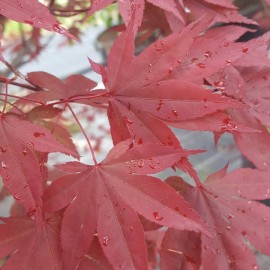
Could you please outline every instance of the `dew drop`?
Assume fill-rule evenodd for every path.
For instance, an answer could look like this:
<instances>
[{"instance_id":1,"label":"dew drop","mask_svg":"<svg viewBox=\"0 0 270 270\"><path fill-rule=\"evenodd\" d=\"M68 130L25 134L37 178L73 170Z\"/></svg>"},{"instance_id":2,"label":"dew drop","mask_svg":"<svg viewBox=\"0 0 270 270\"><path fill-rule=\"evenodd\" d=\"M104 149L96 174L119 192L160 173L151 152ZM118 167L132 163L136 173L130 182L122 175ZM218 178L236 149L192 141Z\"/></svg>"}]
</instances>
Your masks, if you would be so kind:
<instances>
[{"instance_id":1,"label":"dew drop","mask_svg":"<svg viewBox=\"0 0 270 270\"><path fill-rule=\"evenodd\" d=\"M23 186L23 188L28 188L29 187L27 183L26 185Z\"/></svg>"},{"instance_id":2,"label":"dew drop","mask_svg":"<svg viewBox=\"0 0 270 270\"><path fill-rule=\"evenodd\" d=\"M25 148L22 152L22 153L25 157L28 153L27 149Z\"/></svg>"},{"instance_id":3,"label":"dew drop","mask_svg":"<svg viewBox=\"0 0 270 270\"><path fill-rule=\"evenodd\" d=\"M264 221L262 222L267 222L267 219L265 218L261 219Z\"/></svg>"},{"instance_id":4,"label":"dew drop","mask_svg":"<svg viewBox=\"0 0 270 270\"><path fill-rule=\"evenodd\" d=\"M19 195L15 194L13 194L14 199L16 200L20 200L21 198Z\"/></svg>"},{"instance_id":5,"label":"dew drop","mask_svg":"<svg viewBox=\"0 0 270 270\"><path fill-rule=\"evenodd\" d=\"M206 244L204 244L203 247L206 251L207 250L209 249L209 246Z\"/></svg>"},{"instance_id":6,"label":"dew drop","mask_svg":"<svg viewBox=\"0 0 270 270\"><path fill-rule=\"evenodd\" d=\"M30 216L34 215L37 209L35 207L31 207L29 210L29 212L28 212Z\"/></svg>"},{"instance_id":7,"label":"dew drop","mask_svg":"<svg viewBox=\"0 0 270 270\"><path fill-rule=\"evenodd\" d=\"M129 119L126 117L125 118L125 123L128 124L133 124L133 121Z\"/></svg>"},{"instance_id":8,"label":"dew drop","mask_svg":"<svg viewBox=\"0 0 270 270\"><path fill-rule=\"evenodd\" d=\"M212 54L211 51L207 51L205 52L204 53L205 57L207 58L211 57Z\"/></svg>"},{"instance_id":9,"label":"dew drop","mask_svg":"<svg viewBox=\"0 0 270 270\"><path fill-rule=\"evenodd\" d=\"M152 169L156 169L156 165L153 163L149 163L149 167Z\"/></svg>"},{"instance_id":10,"label":"dew drop","mask_svg":"<svg viewBox=\"0 0 270 270\"><path fill-rule=\"evenodd\" d=\"M3 169L7 169L8 167L6 163L7 162L2 161L1 166Z\"/></svg>"},{"instance_id":11,"label":"dew drop","mask_svg":"<svg viewBox=\"0 0 270 270\"><path fill-rule=\"evenodd\" d=\"M232 63L231 60L226 60L227 65L230 65Z\"/></svg>"},{"instance_id":12,"label":"dew drop","mask_svg":"<svg viewBox=\"0 0 270 270\"><path fill-rule=\"evenodd\" d=\"M230 44L227 42L226 42L222 45L225 47L229 47Z\"/></svg>"},{"instance_id":13,"label":"dew drop","mask_svg":"<svg viewBox=\"0 0 270 270\"><path fill-rule=\"evenodd\" d=\"M35 132L34 131L34 135L33 133L34 137L38 138L42 136L45 136L45 133Z\"/></svg>"},{"instance_id":14,"label":"dew drop","mask_svg":"<svg viewBox=\"0 0 270 270\"><path fill-rule=\"evenodd\" d=\"M155 48L157 52L159 52L163 50L160 48L158 43L156 41L155 44Z\"/></svg>"},{"instance_id":15,"label":"dew drop","mask_svg":"<svg viewBox=\"0 0 270 270\"><path fill-rule=\"evenodd\" d=\"M139 144L143 144L143 139L141 138L139 138L137 142Z\"/></svg>"},{"instance_id":16,"label":"dew drop","mask_svg":"<svg viewBox=\"0 0 270 270\"><path fill-rule=\"evenodd\" d=\"M153 65L151 64L149 64L150 69Z\"/></svg>"},{"instance_id":17,"label":"dew drop","mask_svg":"<svg viewBox=\"0 0 270 270\"><path fill-rule=\"evenodd\" d=\"M222 254L222 251L221 250L217 248L216 250L215 248L215 253L218 254Z\"/></svg>"},{"instance_id":18,"label":"dew drop","mask_svg":"<svg viewBox=\"0 0 270 270\"><path fill-rule=\"evenodd\" d=\"M176 118L178 116L178 112L174 109L173 108L172 113Z\"/></svg>"},{"instance_id":19,"label":"dew drop","mask_svg":"<svg viewBox=\"0 0 270 270\"><path fill-rule=\"evenodd\" d=\"M247 53L249 49L247 48L243 48L242 51L243 53Z\"/></svg>"},{"instance_id":20,"label":"dew drop","mask_svg":"<svg viewBox=\"0 0 270 270\"><path fill-rule=\"evenodd\" d=\"M8 182L10 178L9 176L6 176L5 179L6 182Z\"/></svg>"},{"instance_id":21,"label":"dew drop","mask_svg":"<svg viewBox=\"0 0 270 270\"><path fill-rule=\"evenodd\" d=\"M139 160L137 163L138 167L141 168L144 166L144 160Z\"/></svg>"},{"instance_id":22,"label":"dew drop","mask_svg":"<svg viewBox=\"0 0 270 270\"><path fill-rule=\"evenodd\" d=\"M170 66L169 73L172 73L173 71L173 67L171 67Z\"/></svg>"},{"instance_id":23,"label":"dew drop","mask_svg":"<svg viewBox=\"0 0 270 270\"><path fill-rule=\"evenodd\" d=\"M23 7L21 3L18 3L17 8L22 9Z\"/></svg>"},{"instance_id":24,"label":"dew drop","mask_svg":"<svg viewBox=\"0 0 270 270\"><path fill-rule=\"evenodd\" d=\"M35 147L34 146L34 143L30 142L27 142L26 145L31 148Z\"/></svg>"},{"instance_id":25,"label":"dew drop","mask_svg":"<svg viewBox=\"0 0 270 270\"><path fill-rule=\"evenodd\" d=\"M214 194L211 195L214 200L217 200L218 199L218 195Z\"/></svg>"},{"instance_id":26,"label":"dew drop","mask_svg":"<svg viewBox=\"0 0 270 270\"><path fill-rule=\"evenodd\" d=\"M54 24L53 27L53 31L58 32L60 33L62 30L62 29L59 24Z\"/></svg>"},{"instance_id":27,"label":"dew drop","mask_svg":"<svg viewBox=\"0 0 270 270\"><path fill-rule=\"evenodd\" d=\"M102 241L103 246L108 246L109 239L106 235L106 237L103 237L103 243Z\"/></svg>"},{"instance_id":28,"label":"dew drop","mask_svg":"<svg viewBox=\"0 0 270 270\"><path fill-rule=\"evenodd\" d=\"M230 231L231 230L231 226L228 226L227 225L226 230Z\"/></svg>"},{"instance_id":29,"label":"dew drop","mask_svg":"<svg viewBox=\"0 0 270 270\"><path fill-rule=\"evenodd\" d=\"M156 84L157 86L161 86L159 85L162 83L158 82Z\"/></svg>"},{"instance_id":30,"label":"dew drop","mask_svg":"<svg viewBox=\"0 0 270 270\"><path fill-rule=\"evenodd\" d=\"M182 63L183 60L182 59L178 59L177 61L179 64L183 64Z\"/></svg>"},{"instance_id":31,"label":"dew drop","mask_svg":"<svg viewBox=\"0 0 270 270\"><path fill-rule=\"evenodd\" d=\"M159 221L163 220L163 217L159 217L158 215L160 214L157 212L153 212L153 215L156 220Z\"/></svg>"},{"instance_id":32,"label":"dew drop","mask_svg":"<svg viewBox=\"0 0 270 270\"><path fill-rule=\"evenodd\" d=\"M252 269L257 270L260 268L256 265L254 265L253 264Z\"/></svg>"},{"instance_id":33,"label":"dew drop","mask_svg":"<svg viewBox=\"0 0 270 270\"><path fill-rule=\"evenodd\" d=\"M131 232L134 230L133 226L130 226L129 228Z\"/></svg>"},{"instance_id":34,"label":"dew drop","mask_svg":"<svg viewBox=\"0 0 270 270\"><path fill-rule=\"evenodd\" d=\"M234 216L231 212L228 216L228 219L233 219L234 217Z\"/></svg>"},{"instance_id":35,"label":"dew drop","mask_svg":"<svg viewBox=\"0 0 270 270\"><path fill-rule=\"evenodd\" d=\"M197 68L198 67L202 69L205 69L206 67L206 65L205 64L200 62L200 63L197 64Z\"/></svg>"},{"instance_id":36,"label":"dew drop","mask_svg":"<svg viewBox=\"0 0 270 270\"><path fill-rule=\"evenodd\" d=\"M159 100L159 103L157 107L156 108L157 111L160 111L161 107L162 109L163 104L163 100Z\"/></svg>"}]
</instances>

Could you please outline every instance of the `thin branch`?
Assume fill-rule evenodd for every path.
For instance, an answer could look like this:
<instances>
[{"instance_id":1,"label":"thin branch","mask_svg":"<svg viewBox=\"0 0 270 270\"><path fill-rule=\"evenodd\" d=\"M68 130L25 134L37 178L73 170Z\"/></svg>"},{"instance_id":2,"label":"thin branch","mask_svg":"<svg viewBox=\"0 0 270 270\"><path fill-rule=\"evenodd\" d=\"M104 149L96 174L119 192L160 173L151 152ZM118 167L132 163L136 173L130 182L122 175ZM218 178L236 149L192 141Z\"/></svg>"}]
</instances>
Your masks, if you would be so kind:
<instances>
[{"instance_id":1,"label":"thin branch","mask_svg":"<svg viewBox=\"0 0 270 270\"><path fill-rule=\"evenodd\" d=\"M75 120L79 126L88 144L93 160L96 166L98 164L95 156L93 148L89 139L85 131L80 122L76 116L76 115L70 105L68 104L67 106L71 112Z\"/></svg>"}]
</instances>

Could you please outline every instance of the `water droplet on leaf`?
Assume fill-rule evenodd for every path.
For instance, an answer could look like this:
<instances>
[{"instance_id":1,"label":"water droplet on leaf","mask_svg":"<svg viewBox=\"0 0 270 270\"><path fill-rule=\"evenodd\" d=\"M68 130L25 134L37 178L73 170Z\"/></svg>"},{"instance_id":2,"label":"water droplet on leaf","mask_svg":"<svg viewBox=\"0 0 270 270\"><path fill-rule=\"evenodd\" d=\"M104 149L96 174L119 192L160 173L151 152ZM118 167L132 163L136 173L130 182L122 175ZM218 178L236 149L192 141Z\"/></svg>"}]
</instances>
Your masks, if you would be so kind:
<instances>
[{"instance_id":1,"label":"water droplet on leaf","mask_svg":"<svg viewBox=\"0 0 270 270\"><path fill-rule=\"evenodd\" d=\"M45 136L45 133L35 132L34 131L34 135L33 133L34 137L38 138L42 136Z\"/></svg>"},{"instance_id":2,"label":"water droplet on leaf","mask_svg":"<svg viewBox=\"0 0 270 270\"><path fill-rule=\"evenodd\" d=\"M103 237L103 243L102 241L103 246L108 246L109 239L106 235L106 237Z\"/></svg>"},{"instance_id":3,"label":"water droplet on leaf","mask_svg":"<svg viewBox=\"0 0 270 270\"><path fill-rule=\"evenodd\" d=\"M31 207L29 210L29 214L30 216L34 215L37 209L35 207Z\"/></svg>"},{"instance_id":4,"label":"water droplet on leaf","mask_svg":"<svg viewBox=\"0 0 270 270\"><path fill-rule=\"evenodd\" d=\"M2 161L1 166L3 169L7 169L8 167L6 163L7 162Z\"/></svg>"},{"instance_id":5,"label":"water droplet on leaf","mask_svg":"<svg viewBox=\"0 0 270 270\"><path fill-rule=\"evenodd\" d=\"M159 100L158 108L157 106L156 109L158 111L162 108L163 104L163 101L161 100Z\"/></svg>"},{"instance_id":6,"label":"water droplet on leaf","mask_svg":"<svg viewBox=\"0 0 270 270\"><path fill-rule=\"evenodd\" d=\"M159 213L157 212L153 212L153 215L156 220L159 221L163 220L163 217L159 217Z\"/></svg>"},{"instance_id":7,"label":"water droplet on leaf","mask_svg":"<svg viewBox=\"0 0 270 270\"><path fill-rule=\"evenodd\" d=\"M16 200L20 200L21 198L19 195L15 194L13 194L14 199Z\"/></svg>"},{"instance_id":8,"label":"water droplet on leaf","mask_svg":"<svg viewBox=\"0 0 270 270\"><path fill-rule=\"evenodd\" d=\"M137 163L138 167L141 168L144 166L144 160L139 160Z\"/></svg>"},{"instance_id":9,"label":"water droplet on leaf","mask_svg":"<svg viewBox=\"0 0 270 270\"><path fill-rule=\"evenodd\" d=\"M203 63L198 63L197 66L198 67L202 69L205 69L206 67L207 66Z\"/></svg>"},{"instance_id":10,"label":"water droplet on leaf","mask_svg":"<svg viewBox=\"0 0 270 270\"><path fill-rule=\"evenodd\" d=\"M207 51L205 52L204 53L205 57L207 58L211 57L212 54L211 51Z\"/></svg>"},{"instance_id":11,"label":"water droplet on leaf","mask_svg":"<svg viewBox=\"0 0 270 270\"><path fill-rule=\"evenodd\" d=\"M176 118L178 116L178 112L174 109L173 108L172 113Z\"/></svg>"},{"instance_id":12,"label":"water droplet on leaf","mask_svg":"<svg viewBox=\"0 0 270 270\"><path fill-rule=\"evenodd\" d=\"M133 121L129 119L126 117L125 118L125 123L128 124L133 124Z\"/></svg>"}]
</instances>

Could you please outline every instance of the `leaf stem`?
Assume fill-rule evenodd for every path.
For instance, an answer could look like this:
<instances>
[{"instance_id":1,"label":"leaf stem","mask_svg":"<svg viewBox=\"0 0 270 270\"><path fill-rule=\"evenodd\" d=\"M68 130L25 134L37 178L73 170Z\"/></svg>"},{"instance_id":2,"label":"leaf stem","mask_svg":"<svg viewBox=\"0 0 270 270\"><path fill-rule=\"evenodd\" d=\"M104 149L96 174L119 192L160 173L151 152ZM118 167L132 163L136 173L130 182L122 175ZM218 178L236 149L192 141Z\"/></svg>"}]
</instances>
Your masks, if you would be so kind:
<instances>
[{"instance_id":1,"label":"leaf stem","mask_svg":"<svg viewBox=\"0 0 270 270\"><path fill-rule=\"evenodd\" d=\"M88 144L93 160L96 166L98 164L95 156L93 148L89 139L85 131L77 117L70 105L70 104L67 103L67 106L71 112L75 120L79 126Z\"/></svg>"},{"instance_id":2,"label":"leaf stem","mask_svg":"<svg viewBox=\"0 0 270 270\"><path fill-rule=\"evenodd\" d=\"M31 86L26 84L19 83L12 81L11 81L7 79L8 78L0 77L0 83L4 83L13 85L17 86L31 90L35 91L39 91L41 90L36 87Z\"/></svg>"},{"instance_id":3,"label":"leaf stem","mask_svg":"<svg viewBox=\"0 0 270 270\"><path fill-rule=\"evenodd\" d=\"M17 98L23 100L29 101L30 102L37 103L41 105L46 105L42 102L41 102L30 99L23 97L18 96L9 94L1 94L0 92L0 97L2 95L10 97Z\"/></svg>"},{"instance_id":4,"label":"leaf stem","mask_svg":"<svg viewBox=\"0 0 270 270\"><path fill-rule=\"evenodd\" d=\"M5 112L7 103L8 95L8 85L6 82L5 87L5 95L3 108L1 114L2 116Z\"/></svg>"}]
</instances>

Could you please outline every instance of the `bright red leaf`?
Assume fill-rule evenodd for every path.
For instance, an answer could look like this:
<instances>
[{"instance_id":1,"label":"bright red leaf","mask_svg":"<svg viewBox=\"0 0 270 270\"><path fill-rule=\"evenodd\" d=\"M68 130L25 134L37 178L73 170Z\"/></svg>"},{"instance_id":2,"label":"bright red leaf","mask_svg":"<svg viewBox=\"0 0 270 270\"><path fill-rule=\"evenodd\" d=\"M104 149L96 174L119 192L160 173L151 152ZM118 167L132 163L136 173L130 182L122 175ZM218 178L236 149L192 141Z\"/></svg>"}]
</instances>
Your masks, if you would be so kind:
<instances>
[{"instance_id":1,"label":"bright red leaf","mask_svg":"<svg viewBox=\"0 0 270 270\"><path fill-rule=\"evenodd\" d=\"M153 174L174 164L182 157L188 154L183 150L177 150L171 147L164 146L155 149L152 145L137 146L128 150L129 145L125 142L114 147L103 162L96 167L86 166L83 171L75 174L69 174L54 181L45 193L45 208L50 211L55 211L70 204L64 215L62 233L62 240L64 264L66 269L74 269L79 262L77 258L82 256L90 245L96 228L100 242L108 259L115 269L121 268L136 269L147 269L147 258L142 227L137 216L136 211L149 220L164 226L205 232L204 226L199 217L182 198L177 195L171 188L156 178L144 175L149 173ZM78 165L74 164L67 164L69 172L71 165L75 165L77 171ZM59 167L65 169L66 164ZM119 252L120 248L124 252Z\"/></svg>"},{"instance_id":2,"label":"bright red leaf","mask_svg":"<svg viewBox=\"0 0 270 270\"><path fill-rule=\"evenodd\" d=\"M52 270L62 270L62 264L60 250L59 235L61 218L56 215L45 220L40 224L36 224L32 219L23 217L1 218L3 224L0 224L0 255L3 260L6 256L10 256L6 263L1 268L4 270L11 270L16 269L19 264L20 269L27 270L31 269Z\"/></svg>"},{"instance_id":3,"label":"bright red leaf","mask_svg":"<svg viewBox=\"0 0 270 270\"><path fill-rule=\"evenodd\" d=\"M50 12L48 8L37 0L25 0L21 1L15 0L0 0L0 14L8 18L19 22L26 23L35 27L41 28L45 29L49 31L53 31L64 35L70 38L74 38L66 29L62 27L56 19Z\"/></svg>"},{"instance_id":4,"label":"bright red leaf","mask_svg":"<svg viewBox=\"0 0 270 270\"><path fill-rule=\"evenodd\" d=\"M248 240L261 251L269 255L270 233L269 227L270 211L268 207L254 200L263 200L270 197L270 188L269 173L263 173L256 170L248 169L240 169L232 172L226 175L226 168L208 177L208 178L201 186L193 187L176 177L168 178L167 182L183 194L185 198L204 218L214 234L212 238L202 234L201 237L201 244L199 237L195 242L188 242L192 239L196 239L194 234L188 236L186 232L181 232L169 230L164 240L161 254L164 261L162 269L170 269L168 265L175 265L180 263L184 269L199 269L198 263L201 255L201 266L205 269L259 269L257 265L255 257L249 247ZM183 266L187 264L187 268Z\"/></svg>"}]
</instances>

